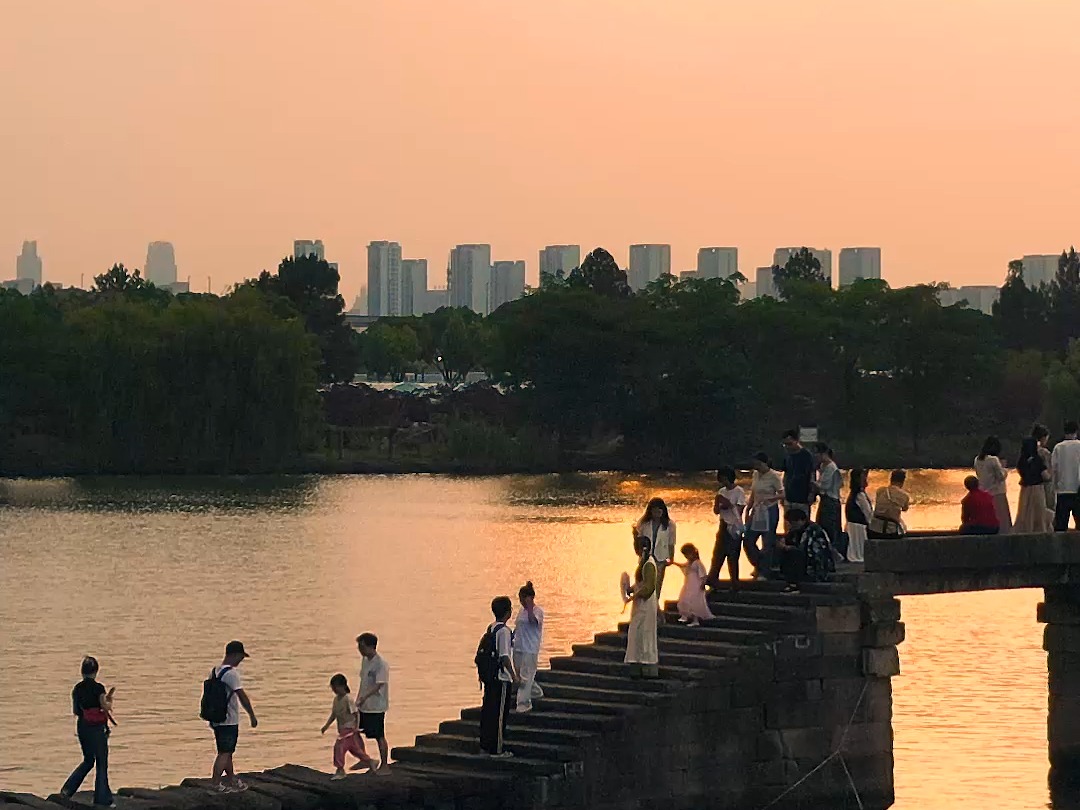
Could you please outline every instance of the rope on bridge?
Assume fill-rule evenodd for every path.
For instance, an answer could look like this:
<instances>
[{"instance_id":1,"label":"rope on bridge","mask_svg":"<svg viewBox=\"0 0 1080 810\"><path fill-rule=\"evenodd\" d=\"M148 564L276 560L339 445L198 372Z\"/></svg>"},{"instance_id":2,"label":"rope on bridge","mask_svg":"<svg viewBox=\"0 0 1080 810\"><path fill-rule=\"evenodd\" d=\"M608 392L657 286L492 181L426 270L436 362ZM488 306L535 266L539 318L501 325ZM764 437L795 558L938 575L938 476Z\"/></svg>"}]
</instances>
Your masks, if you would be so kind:
<instances>
[{"instance_id":1,"label":"rope on bridge","mask_svg":"<svg viewBox=\"0 0 1080 810\"><path fill-rule=\"evenodd\" d=\"M863 700L868 685L865 680L863 686L850 718L845 727L837 748L820 763L803 777L780 794L762 808L762 810L768 810L776 805L783 799L798 788L817 772L823 768L831 761L838 758L854 794L859 810L865 810L849 769L843 757L842 753L848 734Z\"/></svg>"}]
</instances>

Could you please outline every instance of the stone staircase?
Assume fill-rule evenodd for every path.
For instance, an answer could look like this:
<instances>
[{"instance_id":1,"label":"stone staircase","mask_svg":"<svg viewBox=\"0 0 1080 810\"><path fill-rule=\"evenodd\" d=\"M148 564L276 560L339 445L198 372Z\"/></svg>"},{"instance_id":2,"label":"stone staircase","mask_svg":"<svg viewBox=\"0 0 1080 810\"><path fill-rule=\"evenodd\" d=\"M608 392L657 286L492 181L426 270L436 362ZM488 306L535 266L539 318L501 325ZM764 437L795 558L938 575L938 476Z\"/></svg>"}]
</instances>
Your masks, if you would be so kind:
<instances>
[{"instance_id":1,"label":"stone staircase","mask_svg":"<svg viewBox=\"0 0 1080 810\"><path fill-rule=\"evenodd\" d=\"M744 583L738 592L719 590L708 597L715 617L694 628L679 624L673 601L665 604L665 621L658 630L660 661L658 680L631 677L631 667L623 663L629 623L621 623L616 631L597 634L592 643L573 645L571 655L554 658L536 677L545 692L529 714L510 713L505 741L514 758L492 760L479 751L479 708L464 708L459 719L442 722L437 733L419 736L414 746L394 749L395 770L421 778L435 773L469 779L482 775L499 780L514 800L533 806L581 805L598 806L601 799L582 777L604 767L603 757L618 758L626 747L625 730L640 715L670 706L696 687L728 685L750 681L754 661L765 665L775 656L776 646L782 639L816 631L818 608L852 604L856 594L852 584L809 586L798 594L784 593L778 583Z\"/></svg>"}]
</instances>

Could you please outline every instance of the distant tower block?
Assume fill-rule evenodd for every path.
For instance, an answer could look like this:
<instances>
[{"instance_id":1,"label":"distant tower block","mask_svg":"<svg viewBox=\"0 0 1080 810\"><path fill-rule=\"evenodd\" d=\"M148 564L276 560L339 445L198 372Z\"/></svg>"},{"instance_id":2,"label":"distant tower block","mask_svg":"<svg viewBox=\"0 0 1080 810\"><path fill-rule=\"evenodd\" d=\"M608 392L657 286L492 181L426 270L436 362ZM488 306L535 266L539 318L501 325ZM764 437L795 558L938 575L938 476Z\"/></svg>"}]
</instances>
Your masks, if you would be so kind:
<instances>
[{"instance_id":1,"label":"distant tower block","mask_svg":"<svg viewBox=\"0 0 1080 810\"><path fill-rule=\"evenodd\" d=\"M149 242L145 266L145 275L148 281L161 288L171 287L177 283L177 269L174 248L170 242L164 241Z\"/></svg>"}]
</instances>

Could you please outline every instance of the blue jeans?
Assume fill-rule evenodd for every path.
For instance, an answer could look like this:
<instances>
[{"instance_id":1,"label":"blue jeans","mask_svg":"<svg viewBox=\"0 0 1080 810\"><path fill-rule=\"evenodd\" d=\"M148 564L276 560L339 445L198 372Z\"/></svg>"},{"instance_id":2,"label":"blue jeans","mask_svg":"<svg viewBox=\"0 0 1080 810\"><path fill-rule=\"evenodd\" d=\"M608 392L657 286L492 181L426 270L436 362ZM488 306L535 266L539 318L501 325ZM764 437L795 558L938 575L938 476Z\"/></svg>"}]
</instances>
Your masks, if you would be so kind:
<instances>
[{"instance_id":1,"label":"blue jeans","mask_svg":"<svg viewBox=\"0 0 1080 810\"><path fill-rule=\"evenodd\" d=\"M779 505L774 505L768 509L768 529L763 531L746 528L744 535L744 544L748 557L759 575L774 579L773 571L777 563L775 551L779 518ZM757 541L760 537L762 541L761 550L757 549ZM757 552L752 554L751 549Z\"/></svg>"},{"instance_id":2,"label":"blue jeans","mask_svg":"<svg viewBox=\"0 0 1080 810\"><path fill-rule=\"evenodd\" d=\"M96 770L95 777L94 804L105 806L112 804L114 798L108 783L108 730L106 725L90 725L79 722L77 729L77 734L83 754L83 760L71 774L61 789L61 793L71 797L76 793L85 778L92 769Z\"/></svg>"}]
</instances>

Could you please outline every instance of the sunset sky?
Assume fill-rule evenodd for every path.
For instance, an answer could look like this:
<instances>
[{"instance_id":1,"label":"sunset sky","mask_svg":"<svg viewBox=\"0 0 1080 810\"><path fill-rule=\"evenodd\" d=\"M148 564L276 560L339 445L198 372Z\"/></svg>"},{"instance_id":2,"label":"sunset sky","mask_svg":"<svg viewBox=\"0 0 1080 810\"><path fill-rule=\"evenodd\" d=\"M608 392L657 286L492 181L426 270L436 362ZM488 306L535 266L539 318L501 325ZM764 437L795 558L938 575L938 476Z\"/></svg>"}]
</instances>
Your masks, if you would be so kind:
<instances>
[{"instance_id":1,"label":"sunset sky","mask_svg":"<svg viewBox=\"0 0 1080 810\"><path fill-rule=\"evenodd\" d=\"M442 281L448 249L457 242L491 242L495 259L526 259L533 279L540 246L565 242L607 247L623 265L631 242L671 242L674 271L692 268L701 245L737 245L748 276L782 244L840 247L880 244L885 277L895 285L918 282L999 283L1008 260L1025 253L1057 252L1080 237L1080 4L1076 0L271 0L0 0L0 149L0 278L10 278L22 239L38 239L47 279L73 285L119 261L141 268L149 240L173 241L182 276L202 291L211 275L215 291L276 264L297 238L321 238L341 266L343 291L350 302L366 279L365 244L374 239L400 240L406 257L428 257L433 281Z\"/></svg>"}]
</instances>

